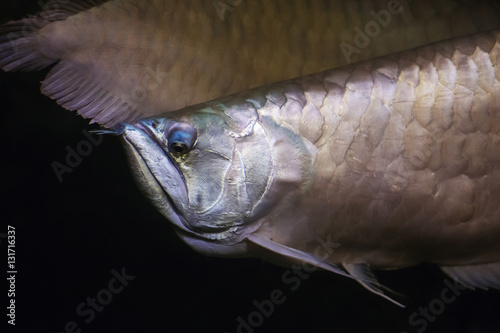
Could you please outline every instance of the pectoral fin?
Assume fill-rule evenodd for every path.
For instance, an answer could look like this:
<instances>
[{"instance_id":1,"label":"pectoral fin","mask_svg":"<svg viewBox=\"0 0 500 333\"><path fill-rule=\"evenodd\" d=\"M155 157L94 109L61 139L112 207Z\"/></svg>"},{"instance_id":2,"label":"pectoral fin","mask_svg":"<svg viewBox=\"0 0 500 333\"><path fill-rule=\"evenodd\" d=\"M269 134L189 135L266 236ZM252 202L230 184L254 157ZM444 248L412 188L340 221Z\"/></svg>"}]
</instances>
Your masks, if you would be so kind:
<instances>
[{"instance_id":1,"label":"pectoral fin","mask_svg":"<svg viewBox=\"0 0 500 333\"><path fill-rule=\"evenodd\" d=\"M398 302L385 295L382 288L387 289L380 284L375 276L367 264L343 264L343 267L348 271L351 276L355 277L360 284L373 293L382 297L386 299L399 306L404 308L405 306Z\"/></svg>"},{"instance_id":2,"label":"pectoral fin","mask_svg":"<svg viewBox=\"0 0 500 333\"><path fill-rule=\"evenodd\" d=\"M258 236L253 234L246 237L251 242L275 253L306 263L311 264L315 266L349 278L356 279L356 278L350 275L335 265L330 263L325 262L320 260L311 254L294 249L286 246Z\"/></svg>"},{"instance_id":3,"label":"pectoral fin","mask_svg":"<svg viewBox=\"0 0 500 333\"><path fill-rule=\"evenodd\" d=\"M459 266L445 266L440 268L444 271L443 272L458 282L471 289L479 288L486 290L490 288L496 289L500 289L500 262L496 263L493 263L477 265Z\"/></svg>"},{"instance_id":4,"label":"pectoral fin","mask_svg":"<svg viewBox=\"0 0 500 333\"><path fill-rule=\"evenodd\" d=\"M405 307L403 305L385 295L381 289L382 287L377 280L367 265L357 264L342 264L348 272L346 272L334 264L323 261L317 258L312 254L300 251L258 236L253 234L246 237L249 241L272 252L277 253L283 256L307 263L334 273L356 280L368 290L388 300L401 307Z\"/></svg>"}]
</instances>

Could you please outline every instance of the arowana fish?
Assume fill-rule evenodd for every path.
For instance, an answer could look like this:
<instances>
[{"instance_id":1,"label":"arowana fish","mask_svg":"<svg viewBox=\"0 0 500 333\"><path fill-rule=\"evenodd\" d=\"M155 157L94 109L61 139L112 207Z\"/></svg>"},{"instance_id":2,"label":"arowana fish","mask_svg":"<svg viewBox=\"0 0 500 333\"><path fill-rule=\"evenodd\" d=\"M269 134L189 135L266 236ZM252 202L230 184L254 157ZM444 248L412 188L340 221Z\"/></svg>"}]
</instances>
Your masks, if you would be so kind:
<instances>
[{"instance_id":1,"label":"arowana fish","mask_svg":"<svg viewBox=\"0 0 500 333\"><path fill-rule=\"evenodd\" d=\"M494 31L440 42L407 51L250 90L172 112L176 108L273 81L313 72L338 63L319 47L312 52L316 57L293 50L293 32L282 40L275 50L283 53L274 62L239 58L261 48L232 42L256 39L244 37L246 17L252 7L229 14L232 20L241 19L242 29L220 29L227 34L219 36L217 17L205 15L211 4L194 0L193 20L207 26L185 35L185 39L167 33L182 23L170 19L174 27L150 34L154 42L146 44L136 31L152 31L145 21L133 20L128 32L124 22L105 18L120 9L135 18L148 10L130 1L82 1L77 6L50 7L40 15L47 18L28 34L21 33L27 22L40 22L33 18L4 25L0 42L0 65L6 70L34 70L56 63L41 89L65 107L106 126L123 137L133 171L145 193L163 215L173 223L179 236L200 253L223 256L256 256L280 263L302 261L355 279L374 292L387 298L370 269L396 269L424 262L438 263L449 276L470 287L493 288L500 287L500 207L499 88L498 58L500 33ZM321 7L310 6L311 13L297 18L321 17L319 27L334 34L328 16L320 16ZM172 14L167 5L183 6L184 2L153 1L147 5L158 13ZM206 41L205 32L221 44L233 46L238 52L229 52ZM334 245L334 251L317 252L319 239ZM135 88L147 86L140 94L134 95ZM276 66L288 61L299 66ZM217 80L204 72L221 74ZM312 46L327 44L314 40ZM310 38L298 42L306 46ZM271 30L287 34L286 29ZM163 39L165 31L172 40ZM261 47L269 52L271 44ZM216 69L206 65L222 64ZM192 74L183 73L194 66ZM142 118L165 111L169 113ZM250 24L250 32L259 31ZM229 61L219 61L227 54ZM78 31L82 38L74 39Z\"/></svg>"},{"instance_id":2,"label":"arowana fish","mask_svg":"<svg viewBox=\"0 0 500 333\"><path fill-rule=\"evenodd\" d=\"M262 249L287 258L303 261L342 274L335 264L342 264L348 273L374 292L381 293L369 269L395 269L426 262L438 263L448 275L471 287L487 288L500 286L500 63L500 32L492 32L441 42L413 50L279 83L124 125L121 130L135 175L144 190L162 214L172 222L181 238L197 251L212 255L262 255ZM332 253L314 254L321 236L338 245Z\"/></svg>"}]
</instances>

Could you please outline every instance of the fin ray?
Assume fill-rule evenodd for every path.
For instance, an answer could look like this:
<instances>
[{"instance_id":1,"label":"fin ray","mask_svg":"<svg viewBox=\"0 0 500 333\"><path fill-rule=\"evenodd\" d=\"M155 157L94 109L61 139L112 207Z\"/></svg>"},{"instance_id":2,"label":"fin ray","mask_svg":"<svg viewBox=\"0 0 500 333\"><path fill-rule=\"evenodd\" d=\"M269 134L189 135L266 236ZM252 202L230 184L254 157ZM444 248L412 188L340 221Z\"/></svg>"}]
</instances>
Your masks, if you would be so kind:
<instances>
[{"instance_id":1,"label":"fin ray","mask_svg":"<svg viewBox=\"0 0 500 333\"><path fill-rule=\"evenodd\" d=\"M441 270L446 274L458 282L469 288L473 289L478 288L486 290L491 288L494 289L500 289L500 261L495 263L492 263L476 265L458 266L441 266Z\"/></svg>"},{"instance_id":2,"label":"fin ray","mask_svg":"<svg viewBox=\"0 0 500 333\"><path fill-rule=\"evenodd\" d=\"M8 22L0 26L0 68L6 71L27 71L38 70L56 64L51 70L42 84L42 92L56 101L63 107L70 110L77 110L80 115L102 125L112 127L118 120L131 121L137 118L141 113L134 106L114 95L106 88L105 83L93 81L87 74L53 56L46 55L40 49L38 34L39 30L45 27L52 22L64 20L68 17L102 4L110 0L77 0L63 4L58 0L51 0L39 14L29 16L20 20Z\"/></svg>"},{"instance_id":3,"label":"fin ray","mask_svg":"<svg viewBox=\"0 0 500 333\"><path fill-rule=\"evenodd\" d=\"M83 77L83 74L73 69L71 65L60 62L51 70L42 84L42 93L54 99L63 107L72 111L77 110L78 113L85 118L91 118L91 122L96 122L107 127L111 127L119 121L125 121L130 122L136 119L141 113L135 107L115 96L109 91L98 84L87 78Z\"/></svg>"},{"instance_id":4,"label":"fin ray","mask_svg":"<svg viewBox=\"0 0 500 333\"><path fill-rule=\"evenodd\" d=\"M311 264L324 269L332 272L352 279L356 280L358 279L350 275L341 269L336 265L321 261L312 255L286 246L269 240L264 239L256 235L251 234L246 238L251 242L261 246L276 253Z\"/></svg>"},{"instance_id":5,"label":"fin ray","mask_svg":"<svg viewBox=\"0 0 500 333\"><path fill-rule=\"evenodd\" d=\"M0 66L4 71L25 71L38 70L46 67L58 61L58 59L51 59L47 57L40 52L36 35L39 30L54 21L60 21L87 9L100 5L109 0L83 0L73 1L65 4L61 4L60 0L53 0L46 5L38 15L31 15L25 18L15 21L8 22L0 26Z\"/></svg>"},{"instance_id":6,"label":"fin ray","mask_svg":"<svg viewBox=\"0 0 500 333\"><path fill-rule=\"evenodd\" d=\"M278 253L284 256L302 261L316 266L339 275L355 280L358 282L370 291L386 299L399 306L404 308L405 306L384 294L380 287L382 287L378 282L368 266L356 264L342 264L347 271L347 273L336 265L320 260L311 254L300 251L272 241L263 238L253 234L246 237L251 242L265 248L273 252Z\"/></svg>"},{"instance_id":7,"label":"fin ray","mask_svg":"<svg viewBox=\"0 0 500 333\"><path fill-rule=\"evenodd\" d=\"M387 289L380 284L375 276L367 264L345 264L344 262L343 266L352 276L356 277L358 282L364 287L371 292L386 299L400 307L405 308L405 306L384 294L382 288Z\"/></svg>"}]
</instances>

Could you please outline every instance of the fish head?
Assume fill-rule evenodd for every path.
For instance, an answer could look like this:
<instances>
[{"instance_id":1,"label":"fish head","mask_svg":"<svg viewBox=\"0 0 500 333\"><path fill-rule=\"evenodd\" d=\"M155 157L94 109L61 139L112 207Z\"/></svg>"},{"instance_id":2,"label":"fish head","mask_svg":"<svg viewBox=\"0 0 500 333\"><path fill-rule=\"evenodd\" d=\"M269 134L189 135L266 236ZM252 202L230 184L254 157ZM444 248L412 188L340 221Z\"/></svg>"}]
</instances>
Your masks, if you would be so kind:
<instances>
[{"instance_id":1,"label":"fish head","mask_svg":"<svg viewBox=\"0 0 500 333\"><path fill-rule=\"evenodd\" d=\"M174 224L176 232L192 247L199 252L211 255L234 256L244 256L248 251L243 241L247 235L258 228L262 217L268 215L284 197L291 194L305 179L309 160L301 158L291 159L295 152L303 148L290 132L277 125L272 120L260 118L254 101L245 101L231 105L219 102L211 102L139 120L131 124L122 124L122 136L134 175L141 189L163 215Z\"/></svg>"}]
</instances>

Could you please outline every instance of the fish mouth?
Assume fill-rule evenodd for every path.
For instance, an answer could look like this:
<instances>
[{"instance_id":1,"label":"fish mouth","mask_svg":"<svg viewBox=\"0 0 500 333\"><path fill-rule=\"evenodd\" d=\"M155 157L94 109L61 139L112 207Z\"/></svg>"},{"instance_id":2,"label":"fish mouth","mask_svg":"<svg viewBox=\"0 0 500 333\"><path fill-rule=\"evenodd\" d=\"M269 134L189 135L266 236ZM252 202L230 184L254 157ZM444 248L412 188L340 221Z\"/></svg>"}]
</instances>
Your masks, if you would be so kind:
<instances>
[{"instance_id":1,"label":"fish mouth","mask_svg":"<svg viewBox=\"0 0 500 333\"><path fill-rule=\"evenodd\" d=\"M137 129L143 132L162 150L164 154L168 157L168 151L165 150L161 142L151 129L146 125L140 122L136 122L133 126Z\"/></svg>"},{"instance_id":2,"label":"fish mouth","mask_svg":"<svg viewBox=\"0 0 500 333\"><path fill-rule=\"evenodd\" d=\"M194 232L183 216L183 207L188 206L188 197L184 179L176 167L171 161L168 155L161 143L151 130L147 126L138 122L134 125L128 124L122 124L122 137L124 141L126 151L129 157L130 163L140 187L151 200L158 210L175 225L184 231L190 233Z\"/></svg>"},{"instance_id":3,"label":"fish mouth","mask_svg":"<svg viewBox=\"0 0 500 333\"><path fill-rule=\"evenodd\" d=\"M158 211L182 231L183 239L204 239L210 241L233 241L239 225L209 226L197 223L200 217L189 211L189 200L187 187L183 176L171 160L168 152L161 141L147 124L138 122L133 124L122 124L122 138L125 144L125 148L135 177L145 195L150 199Z\"/></svg>"}]
</instances>

